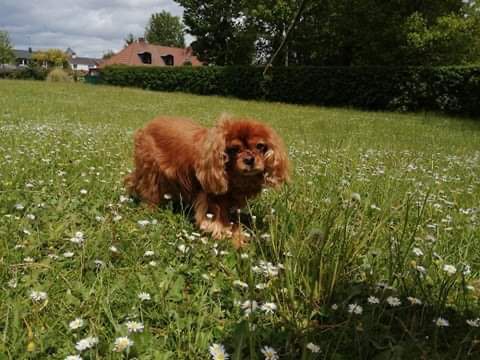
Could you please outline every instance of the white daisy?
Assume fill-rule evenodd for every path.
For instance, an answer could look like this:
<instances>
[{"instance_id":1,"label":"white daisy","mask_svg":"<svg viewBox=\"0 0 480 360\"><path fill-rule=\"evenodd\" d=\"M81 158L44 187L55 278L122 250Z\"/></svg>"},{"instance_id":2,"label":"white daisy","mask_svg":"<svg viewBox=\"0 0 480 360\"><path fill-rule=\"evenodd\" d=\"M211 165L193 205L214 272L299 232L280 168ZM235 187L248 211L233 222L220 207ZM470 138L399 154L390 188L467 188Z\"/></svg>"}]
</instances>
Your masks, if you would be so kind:
<instances>
[{"instance_id":1,"label":"white daisy","mask_svg":"<svg viewBox=\"0 0 480 360\"><path fill-rule=\"evenodd\" d=\"M248 284L240 280L235 280L234 282L233 280L233 285L236 286L243 288L248 289Z\"/></svg>"},{"instance_id":2,"label":"white daisy","mask_svg":"<svg viewBox=\"0 0 480 360\"><path fill-rule=\"evenodd\" d=\"M143 332L144 328L144 326L141 322L133 321L129 321L125 323L125 324L129 333L134 333Z\"/></svg>"},{"instance_id":3,"label":"white daisy","mask_svg":"<svg viewBox=\"0 0 480 360\"><path fill-rule=\"evenodd\" d=\"M70 258L74 256L74 253L69 251L70 252L66 252L62 255L66 258Z\"/></svg>"},{"instance_id":4,"label":"white daisy","mask_svg":"<svg viewBox=\"0 0 480 360\"><path fill-rule=\"evenodd\" d=\"M414 297L407 297L408 301L412 304L410 305L421 305L422 303L423 302L419 299Z\"/></svg>"},{"instance_id":5,"label":"white daisy","mask_svg":"<svg viewBox=\"0 0 480 360\"><path fill-rule=\"evenodd\" d=\"M265 303L260 307L266 314L272 314L276 311L277 307L275 303L269 302Z\"/></svg>"},{"instance_id":6,"label":"white daisy","mask_svg":"<svg viewBox=\"0 0 480 360\"><path fill-rule=\"evenodd\" d=\"M369 296L367 300L369 302L367 303L374 304L379 304L380 302L379 298L378 298L374 296Z\"/></svg>"},{"instance_id":7,"label":"white daisy","mask_svg":"<svg viewBox=\"0 0 480 360\"><path fill-rule=\"evenodd\" d=\"M47 300L48 296L46 292L32 290L30 294L30 298L35 302L38 302Z\"/></svg>"},{"instance_id":8,"label":"white daisy","mask_svg":"<svg viewBox=\"0 0 480 360\"><path fill-rule=\"evenodd\" d=\"M84 326L84 320L80 318L76 318L76 319L70 322L69 324L69 328L72 330L78 329Z\"/></svg>"},{"instance_id":9,"label":"white daisy","mask_svg":"<svg viewBox=\"0 0 480 360\"><path fill-rule=\"evenodd\" d=\"M446 263L443 267L443 270L449 275L453 275L455 274L457 270L455 266L447 264Z\"/></svg>"},{"instance_id":10,"label":"white daisy","mask_svg":"<svg viewBox=\"0 0 480 360\"><path fill-rule=\"evenodd\" d=\"M89 192L85 189L81 189L80 192L80 194L85 195Z\"/></svg>"},{"instance_id":11,"label":"white daisy","mask_svg":"<svg viewBox=\"0 0 480 360\"><path fill-rule=\"evenodd\" d=\"M89 336L89 337L82 339L77 342L75 346L76 350L81 352L82 351L90 349L98 343L98 338L96 337Z\"/></svg>"},{"instance_id":12,"label":"white daisy","mask_svg":"<svg viewBox=\"0 0 480 360\"><path fill-rule=\"evenodd\" d=\"M149 293L144 292L140 292L138 295L138 298L142 301L147 301L151 300L151 297Z\"/></svg>"},{"instance_id":13,"label":"white daisy","mask_svg":"<svg viewBox=\"0 0 480 360\"><path fill-rule=\"evenodd\" d=\"M275 349L271 347L267 346L264 346L261 350L261 351L265 358L265 360L278 360L279 358L279 357Z\"/></svg>"},{"instance_id":14,"label":"white daisy","mask_svg":"<svg viewBox=\"0 0 480 360\"><path fill-rule=\"evenodd\" d=\"M359 305L355 303L348 305L348 312L352 314L361 315L363 312L363 308Z\"/></svg>"},{"instance_id":15,"label":"white daisy","mask_svg":"<svg viewBox=\"0 0 480 360\"><path fill-rule=\"evenodd\" d=\"M221 344L214 343L209 347L209 351L212 357L212 360L225 360L229 358L229 355L225 350L224 346Z\"/></svg>"},{"instance_id":16,"label":"white daisy","mask_svg":"<svg viewBox=\"0 0 480 360\"><path fill-rule=\"evenodd\" d=\"M148 220L140 220L138 221L137 222L137 223L139 226L143 228L144 227L150 224L150 221Z\"/></svg>"},{"instance_id":17,"label":"white daisy","mask_svg":"<svg viewBox=\"0 0 480 360\"><path fill-rule=\"evenodd\" d=\"M311 342L307 344L306 347L308 349L313 353L319 353L320 351L320 346L317 345Z\"/></svg>"},{"instance_id":18,"label":"white daisy","mask_svg":"<svg viewBox=\"0 0 480 360\"><path fill-rule=\"evenodd\" d=\"M248 300L241 304L241 307L244 311L246 315L248 315L253 312L258 308L258 303L254 300Z\"/></svg>"},{"instance_id":19,"label":"white daisy","mask_svg":"<svg viewBox=\"0 0 480 360\"><path fill-rule=\"evenodd\" d=\"M480 327L480 318L476 318L476 319L473 320L473 319L466 320L466 322L469 326L474 327Z\"/></svg>"},{"instance_id":20,"label":"white daisy","mask_svg":"<svg viewBox=\"0 0 480 360\"><path fill-rule=\"evenodd\" d=\"M424 255L423 251L419 248L418 247L414 247L412 251L414 254L415 255L419 257Z\"/></svg>"},{"instance_id":21,"label":"white daisy","mask_svg":"<svg viewBox=\"0 0 480 360\"><path fill-rule=\"evenodd\" d=\"M150 257L155 255L154 251L150 250L147 250L146 252L145 250L144 257Z\"/></svg>"},{"instance_id":22,"label":"white daisy","mask_svg":"<svg viewBox=\"0 0 480 360\"><path fill-rule=\"evenodd\" d=\"M438 318L434 320L435 325L439 327L448 327L449 325L449 321L441 317L438 317Z\"/></svg>"},{"instance_id":23,"label":"white daisy","mask_svg":"<svg viewBox=\"0 0 480 360\"><path fill-rule=\"evenodd\" d=\"M63 360L82 360L82 357L79 355L70 355L64 358L66 359Z\"/></svg>"},{"instance_id":24,"label":"white daisy","mask_svg":"<svg viewBox=\"0 0 480 360\"><path fill-rule=\"evenodd\" d=\"M134 344L132 340L131 340L127 337L119 337L115 339L113 351L118 352L122 352L130 347Z\"/></svg>"},{"instance_id":25,"label":"white daisy","mask_svg":"<svg viewBox=\"0 0 480 360\"><path fill-rule=\"evenodd\" d=\"M389 305L393 307L396 307L401 305L401 302L399 298L391 296L389 296L386 300Z\"/></svg>"}]
</instances>

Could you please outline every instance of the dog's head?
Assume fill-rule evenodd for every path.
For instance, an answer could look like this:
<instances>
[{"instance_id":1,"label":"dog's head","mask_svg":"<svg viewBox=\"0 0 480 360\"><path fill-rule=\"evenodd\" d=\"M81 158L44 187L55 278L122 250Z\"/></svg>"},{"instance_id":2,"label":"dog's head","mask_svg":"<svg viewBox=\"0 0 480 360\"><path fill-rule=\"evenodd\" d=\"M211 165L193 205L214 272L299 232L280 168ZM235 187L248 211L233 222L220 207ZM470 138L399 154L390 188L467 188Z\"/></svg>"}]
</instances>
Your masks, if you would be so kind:
<instances>
[{"instance_id":1,"label":"dog's head","mask_svg":"<svg viewBox=\"0 0 480 360\"><path fill-rule=\"evenodd\" d=\"M276 187L288 180L289 176L288 158L282 140L273 129L264 124L248 119L231 119L222 115L214 128L210 129L203 147L203 153L199 154L201 166L197 167L197 176L203 187L207 192L221 194L228 191L229 178L234 177L248 181L248 177L262 175L265 185Z\"/></svg>"}]
</instances>

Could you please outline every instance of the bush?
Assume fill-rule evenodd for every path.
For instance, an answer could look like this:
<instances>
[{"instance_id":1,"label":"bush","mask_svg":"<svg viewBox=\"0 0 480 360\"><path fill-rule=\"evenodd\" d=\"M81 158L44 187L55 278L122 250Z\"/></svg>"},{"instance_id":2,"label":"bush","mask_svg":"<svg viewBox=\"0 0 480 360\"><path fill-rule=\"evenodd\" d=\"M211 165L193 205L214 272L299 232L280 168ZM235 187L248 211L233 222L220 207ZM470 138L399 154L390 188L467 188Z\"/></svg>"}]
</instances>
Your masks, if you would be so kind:
<instances>
[{"instance_id":1,"label":"bush","mask_svg":"<svg viewBox=\"0 0 480 360\"><path fill-rule=\"evenodd\" d=\"M18 79L22 79L24 80L28 79L37 80L45 80L47 74L47 70L41 67L32 64L26 67L16 68L10 68L4 71L0 71L0 78Z\"/></svg>"},{"instance_id":2,"label":"bush","mask_svg":"<svg viewBox=\"0 0 480 360\"><path fill-rule=\"evenodd\" d=\"M124 66L117 65L101 69L101 82L113 85L140 87L146 89L164 91L180 91L198 94L233 96L245 99L260 99L301 104L313 104L325 106L344 106L375 110L417 111L426 110L474 116L480 115L480 67L273 67L264 79L262 73L264 68L249 66L207 67L166 67Z\"/></svg>"},{"instance_id":3,"label":"bush","mask_svg":"<svg viewBox=\"0 0 480 360\"><path fill-rule=\"evenodd\" d=\"M71 82L72 80L70 76L66 71L61 68L55 68L49 72L47 77L46 80L50 82Z\"/></svg>"}]
</instances>

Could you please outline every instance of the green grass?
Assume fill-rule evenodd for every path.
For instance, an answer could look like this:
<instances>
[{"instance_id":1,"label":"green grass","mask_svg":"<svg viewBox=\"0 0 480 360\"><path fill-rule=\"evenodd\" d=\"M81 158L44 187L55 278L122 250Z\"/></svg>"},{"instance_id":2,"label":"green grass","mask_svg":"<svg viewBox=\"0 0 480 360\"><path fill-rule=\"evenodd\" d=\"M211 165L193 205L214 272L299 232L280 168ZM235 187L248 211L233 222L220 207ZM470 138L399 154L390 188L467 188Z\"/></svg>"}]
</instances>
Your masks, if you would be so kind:
<instances>
[{"instance_id":1,"label":"green grass","mask_svg":"<svg viewBox=\"0 0 480 360\"><path fill-rule=\"evenodd\" d=\"M409 115L308 107L97 86L1 80L0 85L0 359L62 359L77 352L74 344L86 336L98 336L98 344L80 354L85 359L210 359L208 347L217 342L224 345L232 359L263 359L261 347L272 346L282 359L382 359L421 358L460 359L480 357L480 329L465 322L480 315L480 122L425 114ZM222 111L257 118L274 126L287 143L294 168L293 182L278 192L268 191L245 210L256 216L250 245L239 253L226 241L216 241L199 235L186 214L168 207L152 211L125 198L122 179L132 166L132 132L158 114L189 116L209 126ZM121 354L113 351L115 338L127 335L126 322L131 320L143 323L145 331L128 335L134 344ZM248 317L241 305L249 300L277 305L272 315L258 308ZM31 290L47 292L48 300L32 301ZM71 330L68 323L78 317L85 321L82 328ZM79 230L85 236L81 245L70 241ZM441 317L449 321L449 327L438 327L433 321ZM312 353L306 346L311 342L320 346L320 353ZM141 302L138 293L147 292L152 299ZM421 300L422 305L411 305L411 296ZM362 314L349 313L356 303ZM249 284L247 289L235 283L236 279ZM392 306L388 304L398 298L402 305Z\"/></svg>"}]
</instances>

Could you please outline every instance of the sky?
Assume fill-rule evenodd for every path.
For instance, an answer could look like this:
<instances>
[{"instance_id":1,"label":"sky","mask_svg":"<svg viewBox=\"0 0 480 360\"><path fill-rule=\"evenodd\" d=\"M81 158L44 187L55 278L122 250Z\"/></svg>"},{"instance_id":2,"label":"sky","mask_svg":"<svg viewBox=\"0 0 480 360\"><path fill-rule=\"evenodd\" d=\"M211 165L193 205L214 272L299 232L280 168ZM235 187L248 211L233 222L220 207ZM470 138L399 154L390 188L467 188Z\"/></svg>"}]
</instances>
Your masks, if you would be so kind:
<instances>
[{"instance_id":1,"label":"sky","mask_svg":"<svg viewBox=\"0 0 480 360\"><path fill-rule=\"evenodd\" d=\"M110 50L115 52L123 48L125 38L130 32L136 36L143 36L145 27L151 14L165 10L174 15L181 16L183 12L182 8L172 0L0 0L0 30L6 30L15 49L27 49L31 46L33 50L56 48L65 50L69 47L73 49L78 56L99 58ZM187 44L193 39L187 36L186 40Z\"/></svg>"}]
</instances>

